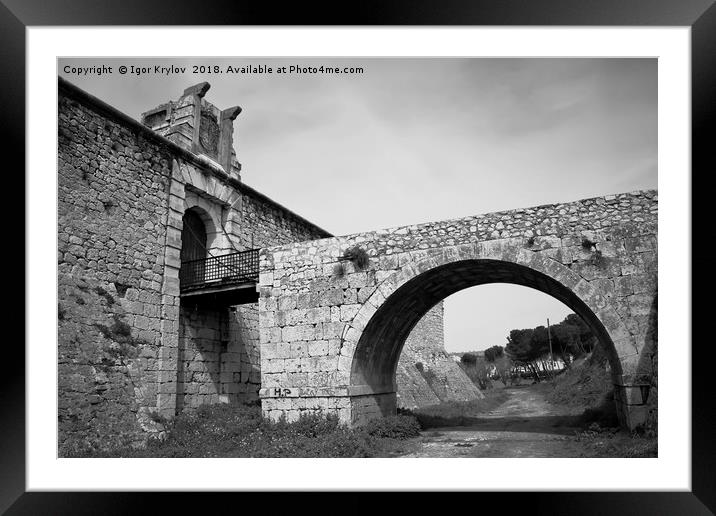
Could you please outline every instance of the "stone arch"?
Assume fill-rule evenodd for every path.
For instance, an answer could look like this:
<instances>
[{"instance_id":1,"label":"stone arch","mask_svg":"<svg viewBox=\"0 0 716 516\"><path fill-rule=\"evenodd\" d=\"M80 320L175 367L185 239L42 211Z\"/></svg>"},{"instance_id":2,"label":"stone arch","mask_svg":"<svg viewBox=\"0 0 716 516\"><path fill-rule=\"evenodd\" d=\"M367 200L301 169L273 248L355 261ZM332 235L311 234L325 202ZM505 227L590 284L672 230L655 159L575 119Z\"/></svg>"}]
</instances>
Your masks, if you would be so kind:
<instances>
[{"instance_id":1,"label":"stone arch","mask_svg":"<svg viewBox=\"0 0 716 516\"><path fill-rule=\"evenodd\" d=\"M497 282L512 283L540 290L563 302L584 319L598 338L609 359L615 385L621 385L625 374L633 372L638 353L632 336L605 294L598 285L589 282L565 266L541 252L524 249L520 239L506 239L426 251L419 261L405 264L379 284L346 328L342 336L340 355L349 367L342 368L345 382L353 396L387 396L375 403L384 415L394 411L395 373L402 346L413 327L430 308L449 295L468 287ZM354 422L362 420L362 405L352 407L352 418Z\"/></svg>"},{"instance_id":2,"label":"stone arch","mask_svg":"<svg viewBox=\"0 0 716 516\"><path fill-rule=\"evenodd\" d=\"M207 249L212 250L220 250L225 247L222 228L222 223L220 207L211 203L205 199L191 192L187 192L185 203L185 209L184 213L191 211L200 217L206 226L207 242Z\"/></svg>"}]
</instances>

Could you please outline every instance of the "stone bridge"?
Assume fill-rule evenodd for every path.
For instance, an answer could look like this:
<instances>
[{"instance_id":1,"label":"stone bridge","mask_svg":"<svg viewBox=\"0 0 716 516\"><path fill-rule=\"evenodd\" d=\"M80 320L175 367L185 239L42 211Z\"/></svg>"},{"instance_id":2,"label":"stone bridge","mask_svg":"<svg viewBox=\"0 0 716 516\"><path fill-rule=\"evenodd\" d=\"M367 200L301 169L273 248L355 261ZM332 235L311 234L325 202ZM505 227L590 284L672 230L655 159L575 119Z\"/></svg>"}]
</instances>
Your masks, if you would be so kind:
<instances>
[{"instance_id":1,"label":"stone bridge","mask_svg":"<svg viewBox=\"0 0 716 516\"><path fill-rule=\"evenodd\" d=\"M488 283L511 283L537 289L561 301L584 319L606 351L615 388L615 399L622 424L632 428L644 421L650 382L656 373L657 328L657 191L640 191L559 204L541 206L299 243L263 249L260 256L259 307L262 407L265 415L275 420L282 415L293 421L304 411L336 412L344 423L357 424L372 418L396 413L396 368L403 344L413 327L436 303L459 290ZM345 251L358 248L368 253L368 264L345 258Z\"/></svg>"}]
</instances>

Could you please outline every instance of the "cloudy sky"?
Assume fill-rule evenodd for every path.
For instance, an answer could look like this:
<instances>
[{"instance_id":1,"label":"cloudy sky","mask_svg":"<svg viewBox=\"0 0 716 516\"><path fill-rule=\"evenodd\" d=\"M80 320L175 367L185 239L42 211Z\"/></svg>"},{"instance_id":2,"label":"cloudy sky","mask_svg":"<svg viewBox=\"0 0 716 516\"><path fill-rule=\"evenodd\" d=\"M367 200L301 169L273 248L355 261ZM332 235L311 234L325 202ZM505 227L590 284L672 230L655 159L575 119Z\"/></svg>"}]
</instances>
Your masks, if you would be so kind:
<instances>
[{"instance_id":1,"label":"cloudy sky","mask_svg":"<svg viewBox=\"0 0 716 516\"><path fill-rule=\"evenodd\" d=\"M657 187L657 63L655 59L421 59L366 58L342 59L199 58L183 59L92 59L60 59L57 70L61 76L133 117L168 100L176 100L187 86L206 80L212 86L205 98L222 109L239 104L243 109L235 124L235 147L242 166L243 181L336 235L431 221ZM446 302L446 346L449 351L484 349L495 344L504 345L508 330L561 321L570 310L548 296L524 287L494 284L472 288L451 296ZM363 72L343 75L276 73L278 66L362 66ZM192 65L245 66L272 66L273 74L193 74ZM187 72L174 75L115 73L119 66L184 66ZM80 76L62 71L66 65L83 66L112 65L114 74Z\"/></svg>"}]
</instances>

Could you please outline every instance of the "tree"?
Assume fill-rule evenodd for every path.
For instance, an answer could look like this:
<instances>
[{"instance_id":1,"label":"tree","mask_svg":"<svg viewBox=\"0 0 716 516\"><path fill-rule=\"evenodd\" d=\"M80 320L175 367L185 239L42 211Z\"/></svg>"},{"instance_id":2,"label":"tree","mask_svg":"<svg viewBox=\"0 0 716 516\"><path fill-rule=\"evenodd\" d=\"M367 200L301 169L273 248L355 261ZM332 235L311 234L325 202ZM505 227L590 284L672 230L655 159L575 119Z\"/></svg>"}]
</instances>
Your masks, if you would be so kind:
<instances>
[{"instance_id":1,"label":"tree","mask_svg":"<svg viewBox=\"0 0 716 516\"><path fill-rule=\"evenodd\" d=\"M532 372L536 381L539 381L539 375L534 364L547 356L550 351L550 337L551 339L553 353L561 357L567 367L569 363L569 356L577 357L592 351L597 344L597 340L588 325L577 314L569 314L564 320L548 329L542 325L532 329L512 330L507 338L507 345L503 350L515 363L529 368Z\"/></svg>"},{"instance_id":2,"label":"tree","mask_svg":"<svg viewBox=\"0 0 716 516\"><path fill-rule=\"evenodd\" d=\"M489 362L495 362L495 360L503 356L504 352L504 347L502 346L494 345L484 351L485 359Z\"/></svg>"},{"instance_id":3,"label":"tree","mask_svg":"<svg viewBox=\"0 0 716 516\"><path fill-rule=\"evenodd\" d=\"M592 352L597 342L596 338L589 327L582 318L575 314L569 314L556 328L558 334L560 338L560 345L567 351L576 357Z\"/></svg>"},{"instance_id":4,"label":"tree","mask_svg":"<svg viewBox=\"0 0 716 516\"><path fill-rule=\"evenodd\" d=\"M477 361L477 357L475 354L469 353L464 353L461 357L461 362L465 364L475 364Z\"/></svg>"},{"instance_id":5,"label":"tree","mask_svg":"<svg viewBox=\"0 0 716 516\"><path fill-rule=\"evenodd\" d=\"M511 330L507 340L507 344L505 348L505 352L515 363L527 366L531 370L536 382L540 381L539 375L533 363L540 355L535 348L533 337L534 329L523 329L521 330Z\"/></svg>"}]
</instances>

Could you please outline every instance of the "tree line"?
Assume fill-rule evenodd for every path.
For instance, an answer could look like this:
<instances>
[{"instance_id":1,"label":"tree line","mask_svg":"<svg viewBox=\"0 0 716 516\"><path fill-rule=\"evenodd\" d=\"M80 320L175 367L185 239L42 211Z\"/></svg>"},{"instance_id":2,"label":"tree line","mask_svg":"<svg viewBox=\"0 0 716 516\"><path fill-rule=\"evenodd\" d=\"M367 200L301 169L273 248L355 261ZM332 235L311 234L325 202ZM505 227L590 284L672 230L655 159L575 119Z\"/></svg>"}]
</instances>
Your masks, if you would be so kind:
<instances>
[{"instance_id":1,"label":"tree line","mask_svg":"<svg viewBox=\"0 0 716 516\"><path fill-rule=\"evenodd\" d=\"M539 377L537 370L537 362L542 361L550 355L550 341L552 356L561 359L568 369L572 360L591 352L597 344L597 339L583 320L577 314L569 314L563 321L549 327L541 326L530 329L517 329L511 330L507 338L505 352L516 365L524 366L531 370L537 382Z\"/></svg>"},{"instance_id":2,"label":"tree line","mask_svg":"<svg viewBox=\"0 0 716 516\"><path fill-rule=\"evenodd\" d=\"M597 344L597 340L585 322L577 314L569 314L564 320L547 328L543 326L527 329L514 329L509 332L506 346L493 346L484 350L484 363L495 364L499 376L504 378L507 374L512 374L514 366L523 367L530 371L536 381L540 381L540 372L551 375L550 369L546 363L550 356L550 340L553 357L562 361L568 369L573 360L591 352ZM466 353L461 356L461 361L464 366L475 369L479 358L473 353Z\"/></svg>"}]
</instances>

